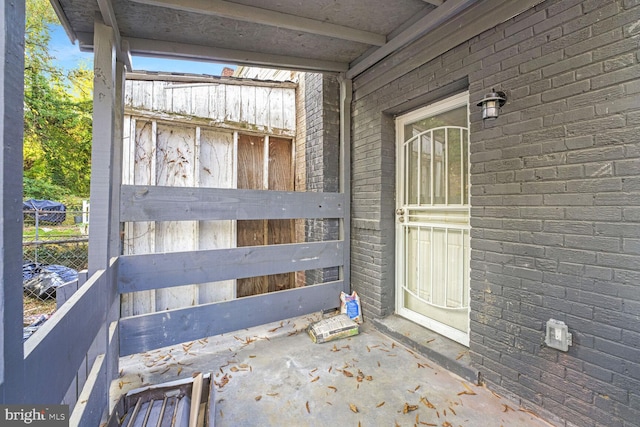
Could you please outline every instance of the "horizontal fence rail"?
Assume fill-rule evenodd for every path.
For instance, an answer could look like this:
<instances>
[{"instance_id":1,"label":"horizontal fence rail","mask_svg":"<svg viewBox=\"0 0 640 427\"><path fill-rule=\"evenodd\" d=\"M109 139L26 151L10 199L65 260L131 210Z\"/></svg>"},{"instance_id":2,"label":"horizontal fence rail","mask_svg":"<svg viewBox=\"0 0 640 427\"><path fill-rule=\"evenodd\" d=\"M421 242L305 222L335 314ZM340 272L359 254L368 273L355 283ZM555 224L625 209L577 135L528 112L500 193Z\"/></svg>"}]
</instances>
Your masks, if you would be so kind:
<instances>
[{"instance_id":1,"label":"horizontal fence rail","mask_svg":"<svg viewBox=\"0 0 640 427\"><path fill-rule=\"evenodd\" d=\"M189 252L164 253L141 255L131 255L119 257L118 289L120 293L135 292L169 287L275 274L339 266L343 261L343 241L327 241L306 243L257 246Z\"/></svg>"},{"instance_id":2,"label":"horizontal fence rail","mask_svg":"<svg viewBox=\"0 0 640 427\"><path fill-rule=\"evenodd\" d=\"M124 222L151 221L228 220L322 218L343 218L345 202L344 194L319 192L292 192L259 190L179 187L122 185L120 219Z\"/></svg>"},{"instance_id":3,"label":"horizontal fence rail","mask_svg":"<svg viewBox=\"0 0 640 427\"><path fill-rule=\"evenodd\" d=\"M98 270L69 300L56 311L54 315L25 342L25 387L29 390L26 394L32 404L45 404L53 402L61 402L74 379L90 347L107 319L107 307L111 304L105 304L114 293L109 289L114 285L109 280L110 274L104 270Z\"/></svg>"},{"instance_id":4,"label":"horizontal fence rail","mask_svg":"<svg viewBox=\"0 0 640 427\"><path fill-rule=\"evenodd\" d=\"M344 285L342 281L336 281L316 285L242 298L224 302L208 304L129 317L120 319L120 355L124 356L202 338L243 329L313 312L336 307L339 294Z\"/></svg>"}]
</instances>

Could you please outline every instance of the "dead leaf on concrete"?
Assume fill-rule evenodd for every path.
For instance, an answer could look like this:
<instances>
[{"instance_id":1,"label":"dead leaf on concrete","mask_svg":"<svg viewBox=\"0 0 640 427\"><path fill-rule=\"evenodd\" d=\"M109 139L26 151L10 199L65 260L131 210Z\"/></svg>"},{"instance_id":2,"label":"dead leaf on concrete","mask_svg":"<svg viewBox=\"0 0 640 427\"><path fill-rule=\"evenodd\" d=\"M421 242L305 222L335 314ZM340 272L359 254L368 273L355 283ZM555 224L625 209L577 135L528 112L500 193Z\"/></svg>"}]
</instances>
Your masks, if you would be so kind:
<instances>
[{"instance_id":1,"label":"dead leaf on concrete","mask_svg":"<svg viewBox=\"0 0 640 427\"><path fill-rule=\"evenodd\" d=\"M426 398L425 397L421 397L420 402L421 402L426 406L431 409L436 409L434 405Z\"/></svg>"},{"instance_id":2,"label":"dead leaf on concrete","mask_svg":"<svg viewBox=\"0 0 640 427\"><path fill-rule=\"evenodd\" d=\"M351 411L355 413L358 413L359 411L357 407L357 406L352 403L350 403L349 406Z\"/></svg>"},{"instance_id":3,"label":"dead leaf on concrete","mask_svg":"<svg viewBox=\"0 0 640 427\"><path fill-rule=\"evenodd\" d=\"M407 403L405 403L402 412L404 414L406 414L410 412L414 411L418 409L418 406L416 405L410 405Z\"/></svg>"},{"instance_id":4,"label":"dead leaf on concrete","mask_svg":"<svg viewBox=\"0 0 640 427\"><path fill-rule=\"evenodd\" d=\"M377 408L382 407L385 403L385 401L383 401L379 403L376 405Z\"/></svg>"}]
</instances>

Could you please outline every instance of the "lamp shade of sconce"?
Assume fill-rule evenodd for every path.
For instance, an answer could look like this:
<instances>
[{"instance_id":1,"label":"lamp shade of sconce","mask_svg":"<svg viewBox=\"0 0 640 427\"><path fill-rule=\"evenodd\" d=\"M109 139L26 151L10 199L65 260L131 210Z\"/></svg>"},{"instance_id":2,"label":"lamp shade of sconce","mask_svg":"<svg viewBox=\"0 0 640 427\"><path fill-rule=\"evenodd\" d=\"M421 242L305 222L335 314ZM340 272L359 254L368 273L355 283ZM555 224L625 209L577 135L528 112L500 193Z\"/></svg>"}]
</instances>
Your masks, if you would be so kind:
<instances>
[{"instance_id":1,"label":"lamp shade of sconce","mask_svg":"<svg viewBox=\"0 0 640 427\"><path fill-rule=\"evenodd\" d=\"M482 116L483 120L491 120L496 119L499 115L501 107L506 103L506 94L501 91L493 91L486 95L477 105L482 107Z\"/></svg>"}]
</instances>

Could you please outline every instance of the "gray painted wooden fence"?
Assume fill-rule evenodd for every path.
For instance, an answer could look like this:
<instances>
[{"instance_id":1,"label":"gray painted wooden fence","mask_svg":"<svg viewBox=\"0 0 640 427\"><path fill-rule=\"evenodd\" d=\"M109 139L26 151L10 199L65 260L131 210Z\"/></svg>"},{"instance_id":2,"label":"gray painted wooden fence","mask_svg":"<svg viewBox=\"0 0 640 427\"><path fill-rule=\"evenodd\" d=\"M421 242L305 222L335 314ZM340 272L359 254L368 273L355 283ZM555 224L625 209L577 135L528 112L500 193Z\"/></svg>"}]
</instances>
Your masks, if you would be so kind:
<instances>
[{"instance_id":1,"label":"gray painted wooden fence","mask_svg":"<svg viewBox=\"0 0 640 427\"><path fill-rule=\"evenodd\" d=\"M332 267L343 267L345 260L344 241L325 241L232 248L132 255L121 256L118 271L118 289L120 293L139 293L175 287L179 289L199 283L220 283L226 280ZM240 329L311 312L339 306L339 292L347 287L342 280L328 283L220 302L124 317L120 319L120 350L122 355L145 351L177 343ZM301 192L284 192L259 190L123 186L121 193L121 220L126 221L151 221L160 219L185 222L200 220L310 218L344 218L344 195L339 193Z\"/></svg>"}]
</instances>

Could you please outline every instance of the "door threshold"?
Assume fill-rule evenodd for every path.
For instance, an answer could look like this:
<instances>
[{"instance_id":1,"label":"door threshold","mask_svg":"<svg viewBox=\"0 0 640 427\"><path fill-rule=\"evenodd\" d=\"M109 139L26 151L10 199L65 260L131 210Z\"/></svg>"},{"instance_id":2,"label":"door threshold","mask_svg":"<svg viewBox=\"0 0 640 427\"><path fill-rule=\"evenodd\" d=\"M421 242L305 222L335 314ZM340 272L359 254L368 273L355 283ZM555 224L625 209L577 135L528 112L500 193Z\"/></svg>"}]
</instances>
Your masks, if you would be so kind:
<instances>
[{"instance_id":1,"label":"door threshold","mask_svg":"<svg viewBox=\"0 0 640 427\"><path fill-rule=\"evenodd\" d=\"M369 319L375 328L428 358L449 371L479 386L479 371L471 366L469 348L400 316L394 314L380 319Z\"/></svg>"}]
</instances>

